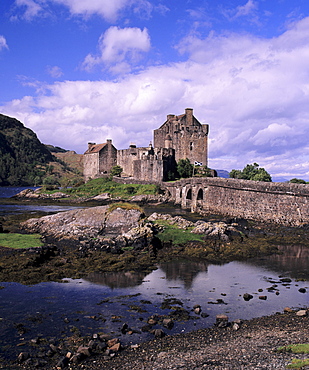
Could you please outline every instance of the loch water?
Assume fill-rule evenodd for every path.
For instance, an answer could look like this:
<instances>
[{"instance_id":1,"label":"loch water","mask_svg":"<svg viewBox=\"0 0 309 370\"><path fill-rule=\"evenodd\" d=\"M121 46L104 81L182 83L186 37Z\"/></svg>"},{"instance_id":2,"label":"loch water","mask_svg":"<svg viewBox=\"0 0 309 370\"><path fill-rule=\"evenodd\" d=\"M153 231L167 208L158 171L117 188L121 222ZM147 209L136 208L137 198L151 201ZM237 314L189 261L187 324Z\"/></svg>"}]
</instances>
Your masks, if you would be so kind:
<instances>
[{"instance_id":1,"label":"loch water","mask_svg":"<svg viewBox=\"0 0 309 370\"><path fill-rule=\"evenodd\" d=\"M248 319L282 312L285 307L300 308L309 307L309 249L300 245L280 247L282 254L241 262L232 262L220 265L211 264L201 261L191 261L177 260L159 265L157 269L148 274L130 272L122 273L93 273L83 279L65 279L62 283L52 282L26 286L14 282L0 283L0 353L5 347L5 356L13 356L19 343L40 336L51 338L63 337L77 330L83 335L91 335L98 332L113 333L123 344L138 343L152 338L151 333L141 331L150 315L167 315L172 311L163 307L162 303L170 301L190 312L191 320L176 322L172 330L164 329L167 334L181 333L213 325L217 314L227 314L230 320L241 319ZM125 323L135 331L132 335L122 334L120 328ZM201 306L203 315L194 315L193 308L197 304ZM247 302L243 298L243 293L249 293L254 297ZM0 216L11 211L2 207L0 198ZM45 209L46 212L57 212L65 209ZM24 328L22 335L18 329L21 324ZM40 211L45 211L36 204ZM174 208L174 213L181 212ZM266 295L266 299L259 298Z\"/></svg>"}]
</instances>

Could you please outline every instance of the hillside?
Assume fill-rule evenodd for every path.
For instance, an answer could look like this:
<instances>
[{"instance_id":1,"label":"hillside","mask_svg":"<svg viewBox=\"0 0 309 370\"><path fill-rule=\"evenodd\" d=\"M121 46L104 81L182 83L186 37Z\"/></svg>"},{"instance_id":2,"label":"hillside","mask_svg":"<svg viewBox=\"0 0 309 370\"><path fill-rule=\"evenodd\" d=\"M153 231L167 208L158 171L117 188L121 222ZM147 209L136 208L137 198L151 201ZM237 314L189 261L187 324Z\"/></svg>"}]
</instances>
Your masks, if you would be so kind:
<instances>
[{"instance_id":1,"label":"hillside","mask_svg":"<svg viewBox=\"0 0 309 370\"><path fill-rule=\"evenodd\" d=\"M79 171L56 158L45 145L41 143L34 132L26 127L16 119L0 114L0 186L42 185L43 184L49 185L54 184L59 185L64 181L67 185L70 181L79 182L81 178Z\"/></svg>"}]
</instances>

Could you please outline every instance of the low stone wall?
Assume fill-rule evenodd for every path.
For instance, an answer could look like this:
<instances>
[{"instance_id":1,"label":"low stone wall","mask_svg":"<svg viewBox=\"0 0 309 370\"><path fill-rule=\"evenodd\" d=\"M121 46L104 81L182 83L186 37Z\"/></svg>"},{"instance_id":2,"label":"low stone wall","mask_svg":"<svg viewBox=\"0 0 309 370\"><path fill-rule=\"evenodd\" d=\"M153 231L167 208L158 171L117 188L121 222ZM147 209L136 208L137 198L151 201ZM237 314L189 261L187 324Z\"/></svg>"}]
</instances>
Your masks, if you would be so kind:
<instances>
[{"instance_id":1,"label":"low stone wall","mask_svg":"<svg viewBox=\"0 0 309 370\"><path fill-rule=\"evenodd\" d=\"M113 181L114 181L121 184L153 184L157 185L161 187L164 187L163 182L148 181L144 180L139 180L132 177L120 177L115 176L113 177Z\"/></svg>"},{"instance_id":2,"label":"low stone wall","mask_svg":"<svg viewBox=\"0 0 309 370\"><path fill-rule=\"evenodd\" d=\"M164 186L170 193L172 198L176 204L181 204L182 208L187 208L194 212L206 213L207 212L258 220L274 222L282 224L299 226L304 224L309 223L309 186L301 184L260 182L234 179L214 178L192 178L190 179L185 179L171 183L165 183Z\"/></svg>"}]
</instances>

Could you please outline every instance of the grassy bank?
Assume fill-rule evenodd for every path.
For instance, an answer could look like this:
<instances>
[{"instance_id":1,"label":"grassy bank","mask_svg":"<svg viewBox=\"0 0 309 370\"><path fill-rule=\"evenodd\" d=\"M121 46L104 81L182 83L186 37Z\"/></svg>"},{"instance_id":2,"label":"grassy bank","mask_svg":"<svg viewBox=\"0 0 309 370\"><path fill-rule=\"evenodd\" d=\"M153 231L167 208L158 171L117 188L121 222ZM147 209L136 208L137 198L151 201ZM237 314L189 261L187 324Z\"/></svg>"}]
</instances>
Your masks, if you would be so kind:
<instances>
[{"instance_id":1,"label":"grassy bank","mask_svg":"<svg viewBox=\"0 0 309 370\"><path fill-rule=\"evenodd\" d=\"M62 189L62 192L67 194L74 198L89 197L93 197L104 193L108 193L111 197L116 198L127 199L135 195L153 195L158 194L159 190L158 186L153 184L120 184L113 181L107 178L99 178L88 181L87 183L80 186L67 189ZM57 191L55 190L53 191L44 191L47 193L52 193Z\"/></svg>"},{"instance_id":2,"label":"grassy bank","mask_svg":"<svg viewBox=\"0 0 309 370\"><path fill-rule=\"evenodd\" d=\"M42 246L43 244L40 239L41 236L37 234L27 235L15 233L1 233L0 236L0 246L14 249L18 249L35 248Z\"/></svg>"}]
</instances>

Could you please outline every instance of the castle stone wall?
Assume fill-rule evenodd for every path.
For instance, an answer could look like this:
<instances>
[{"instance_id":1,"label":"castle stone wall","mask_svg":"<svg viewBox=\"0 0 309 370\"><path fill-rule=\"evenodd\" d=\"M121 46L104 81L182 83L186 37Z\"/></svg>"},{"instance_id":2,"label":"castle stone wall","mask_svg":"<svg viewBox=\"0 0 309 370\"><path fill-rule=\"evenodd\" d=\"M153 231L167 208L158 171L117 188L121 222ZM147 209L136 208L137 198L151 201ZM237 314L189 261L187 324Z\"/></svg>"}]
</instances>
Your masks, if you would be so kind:
<instances>
[{"instance_id":1,"label":"castle stone wall","mask_svg":"<svg viewBox=\"0 0 309 370\"><path fill-rule=\"evenodd\" d=\"M148 148L144 147L140 147L138 148L131 146L130 148L121 150L118 150L117 155L117 165L119 165L123 170L123 176L133 176L134 174L134 162L141 159L148 154Z\"/></svg>"},{"instance_id":2,"label":"castle stone wall","mask_svg":"<svg viewBox=\"0 0 309 370\"><path fill-rule=\"evenodd\" d=\"M91 178L95 178L99 172L98 163L99 165L99 153L94 153L86 155L83 156L84 166L83 174L86 181Z\"/></svg>"},{"instance_id":3,"label":"castle stone wall","mask_svg":"<svg viewBox=\"0 0 309 370\"><path fill-rule=\"evenodd\" d=\"M111 142L107 141L107 145L103 148L99 155L99 173L102 174L106 174L110 173L112 167L116 165L117 163L117 150L112 144L111 146Z\"/></svg>"}]
</instances>

